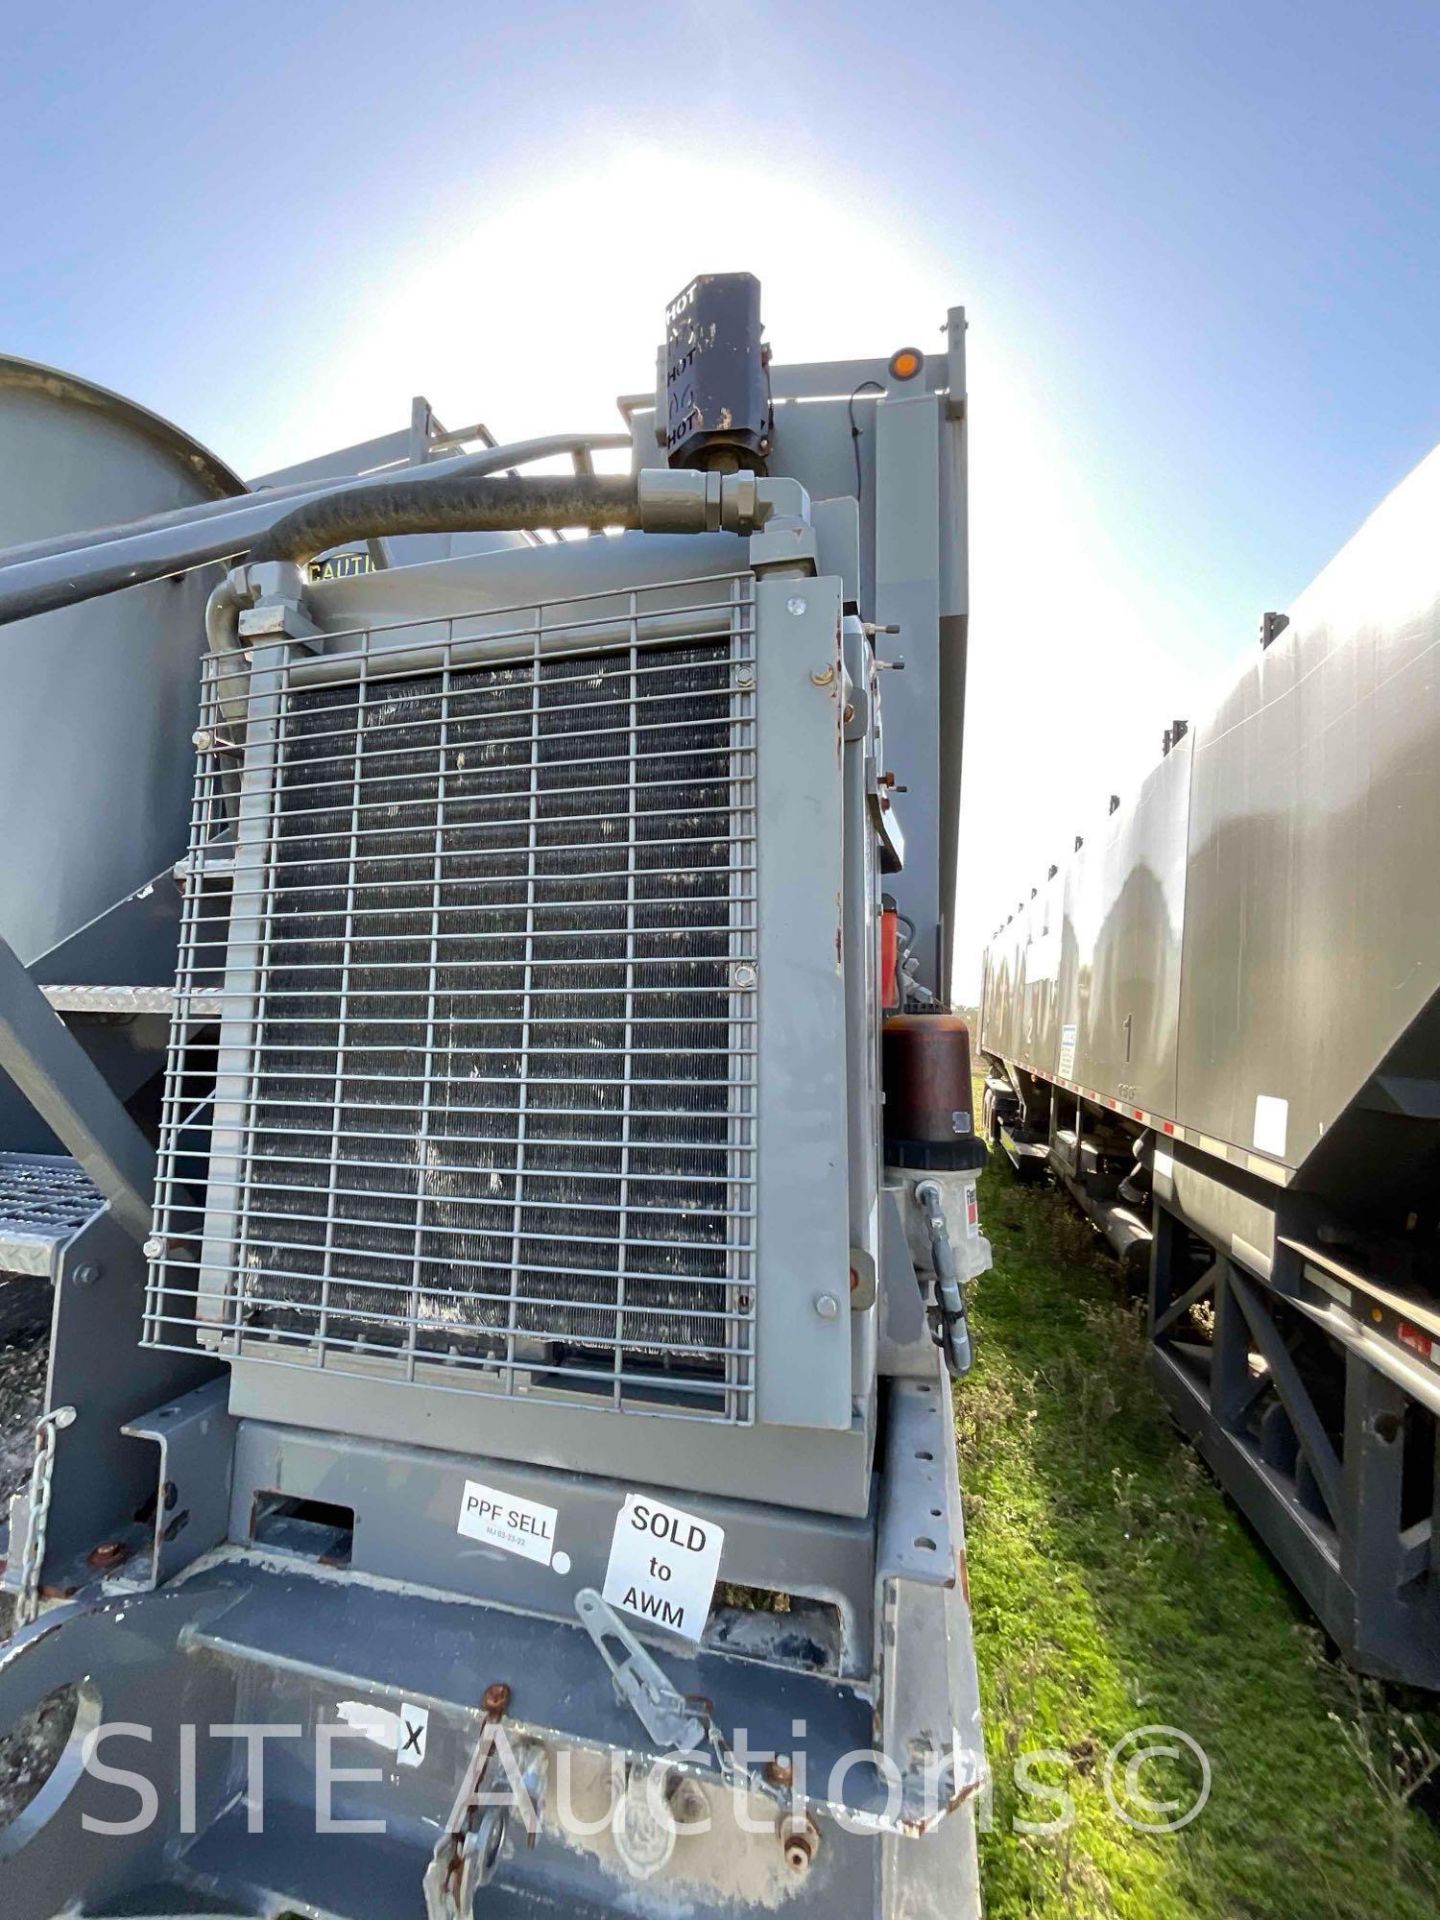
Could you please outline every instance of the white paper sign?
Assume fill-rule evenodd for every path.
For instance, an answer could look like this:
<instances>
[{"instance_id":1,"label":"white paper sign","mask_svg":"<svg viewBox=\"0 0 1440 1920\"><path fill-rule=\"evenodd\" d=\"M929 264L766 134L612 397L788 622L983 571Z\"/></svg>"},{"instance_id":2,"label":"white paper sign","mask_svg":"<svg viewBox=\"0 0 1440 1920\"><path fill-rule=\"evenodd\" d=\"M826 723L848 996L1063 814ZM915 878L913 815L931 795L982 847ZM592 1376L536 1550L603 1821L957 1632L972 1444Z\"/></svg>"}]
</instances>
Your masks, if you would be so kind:
<instances>
[{"instance_id":1,"label":"white paper sign","mask_svg":"<svg viewBox=\"0 0 1440 1920\"><path fill-rule=\"evenodd\" d=\"M467 1479L456 1531L507 1552L550 1566L555 1545L557 1509Z\"/></svg>"},{"instance_id":2,"label":"white paper sign","mask_svg":"<svg viewBox=\"0 0 1440 1920\"><path fill-rule=\"evenodd\" d=\"M631 1494L617 1516L603 1590L604 1599L621 1610L697 1644L701 1639L719 1571L725 1531L712 1521L680 1510L652 1497Z\"/></svg>"},{"instance_id":3,"label":"white paper sign","mask_svg":"<svg viewBox=\"0 0 1440 1920\"><path fill-rule=\"evenodd\" d=\"M403 1765L417 1767L423 1763L428 1742L428 1707L405 1702L398 1713L374 1702L342 1701L337 1704L337 1719L359 1736L365 1738L387 1751Z\"/></svg>"},{"instance_id":4,"label":"white paper sign","mask_svg":"<svg viewBox=\"0 0 1440 1920\"><path fill-rule=\"evenodd\" d=\"M428 1708L407 1702L400 1709L397 1745L398 1749L397 1757L401 1765L419 1767L424 1761L428 1739Z\"/></svg>"},{"instance_id":5,"label":"white paper sign","mask_svg":"<svg viewBox=\"0 0 1440 1920\"><path fill-rule=\"evenodd\" d=\"M1288 1100L1281 1097L1261 1094L1255 1098L1253 1130L1253 1146L1260 1152L1281 1158L1285 1156L1288 1127Z\"/></svg>"},{"instance_id":6,"label":"white paper sign","mask_svg":"<svg viewBox=\"0 0 1440 1920\"><path fill-rule=\"evenodd\" d=\"M1074 1070L1078 1027L1075 1023L1062 1025L1059 1061L1057 1071L1059 1078L1068 1080L1073 1076Z\"/></svg>"}]
</instances>

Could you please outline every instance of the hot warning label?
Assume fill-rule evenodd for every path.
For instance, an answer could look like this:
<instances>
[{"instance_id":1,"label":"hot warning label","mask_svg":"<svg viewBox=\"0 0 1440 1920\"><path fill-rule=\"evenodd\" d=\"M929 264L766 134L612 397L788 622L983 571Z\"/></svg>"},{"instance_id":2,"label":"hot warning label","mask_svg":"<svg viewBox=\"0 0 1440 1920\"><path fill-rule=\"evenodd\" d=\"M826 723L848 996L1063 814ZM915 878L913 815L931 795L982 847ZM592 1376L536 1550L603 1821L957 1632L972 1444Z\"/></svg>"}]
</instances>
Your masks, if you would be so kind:
<instances>
[{"instance_id":1,"label":"hot warning label","mask_svg":"<svg viewBox=\"0 0 1440 1920\"><path fill-rule=\"evenodd\" d=\"M631 1494L617 1516L602 1596L613 1606L698 1644L702 1636L719 1570L725 1530L708 1520L675 1508L651 1497Z\"/></svg>"}]
</instances>

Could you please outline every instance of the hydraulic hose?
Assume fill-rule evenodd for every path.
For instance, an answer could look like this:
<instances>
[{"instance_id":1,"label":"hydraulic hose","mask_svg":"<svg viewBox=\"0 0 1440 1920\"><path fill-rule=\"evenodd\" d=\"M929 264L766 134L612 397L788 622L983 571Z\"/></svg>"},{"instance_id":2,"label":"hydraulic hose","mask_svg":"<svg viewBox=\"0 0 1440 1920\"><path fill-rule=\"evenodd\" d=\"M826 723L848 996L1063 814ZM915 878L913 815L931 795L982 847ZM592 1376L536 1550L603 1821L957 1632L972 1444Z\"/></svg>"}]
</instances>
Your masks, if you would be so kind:
<instances>
[{"instance_id":1,"label":"hydraulic hose","mask_svg":"<svg viewBox=\"0 0 1440 1920\"><path fill-rule=\"evenodd\" d=\"M276 490L203 505L75 539L56 551L52 541L0 553L0 625L74 604L223 559L241 557L298 509L296 495ZM322 486L303 495L305 502L344 497L356 505L373 502L396 489L446 488L559 452L613 445L618 436L549 436L429 464L401 481L387 474ZM506 530L527 523L508 517L485 523L451 518L444 525ZM575 511L571 502L568 519L535 521L533 525L595 525L584 510ZM557 488L608 486L612 482L589 476L560 477ZM497 490L536 485L535 480L495 479ZM425 515L409 529L425 531L434 523ZM359 536L383 530L367 523L358 527ZM634 490L635 480L621 475L617 484ZM636 524L605 519L600 524Z\"/></svg>"},{"instance_id":2,"label":"hydraulic hose","mask_svg":"<svg viewBox=\"0 0 1440 1920\"><path fill-rule=\"evenodd\" d=\"M287 560L301 563L353 539L456 530L486 532L574 526L636 528L639 524L638 484L635 475L580 475L516 477L433 476L421 472L413 476L380 482L372 480L300 502L256 539L248 552L251 562Z\"/></svg>"}]
</instances>

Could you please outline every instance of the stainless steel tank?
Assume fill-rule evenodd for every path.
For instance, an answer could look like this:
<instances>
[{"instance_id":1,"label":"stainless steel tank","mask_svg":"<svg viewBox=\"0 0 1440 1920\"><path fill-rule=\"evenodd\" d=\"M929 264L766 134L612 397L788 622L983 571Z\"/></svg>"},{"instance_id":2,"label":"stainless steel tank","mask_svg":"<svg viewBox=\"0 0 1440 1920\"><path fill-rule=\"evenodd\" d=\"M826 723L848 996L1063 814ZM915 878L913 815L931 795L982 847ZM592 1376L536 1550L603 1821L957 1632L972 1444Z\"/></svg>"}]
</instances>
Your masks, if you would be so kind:
<instances>
[{"instance_id":1,"label":"stainless steel tank","mask_svg":"<svg viewBox=\"0 0 1440 1920\"><path fill-rule=\"evenodd\" d=\"M203 637L203 602L219 570L207 568L0 629L0 819L4 825L4 859L0 863L0 932L28 965L179 856L186 846L192 769L190 745ZM228 467L174 426L126 399L74 376L17 358L0 357L0 549L101 527L246 491Z\"/></svg>"}]
</instances>

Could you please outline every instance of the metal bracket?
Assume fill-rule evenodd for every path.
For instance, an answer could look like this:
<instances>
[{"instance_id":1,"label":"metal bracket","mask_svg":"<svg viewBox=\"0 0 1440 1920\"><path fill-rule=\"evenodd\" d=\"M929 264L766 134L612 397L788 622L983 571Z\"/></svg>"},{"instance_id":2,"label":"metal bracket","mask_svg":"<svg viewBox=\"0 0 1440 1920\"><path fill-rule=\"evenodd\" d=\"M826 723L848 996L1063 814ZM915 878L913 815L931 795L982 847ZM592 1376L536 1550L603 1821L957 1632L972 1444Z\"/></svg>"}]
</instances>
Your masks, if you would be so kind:
<instances>
[{"instance_id":1,"label":"metal bracket","mask_svg":"<svg viewBox=\"0 0 1440 1920\"><path fill-rule=\"evenodd\" d=\"M706 1740L707 1720L690 1700L673 1687L659 1663L644 1649L597 1590L583 1587L575 1596L575 1611L610 1671L618 1698L635 1712L651 1738L666 1750L698 1751ZM623 1655L612 1652L611 1641L619 1641Z\"/></svg>"},{"instance_id":2,"label":"metal bracket","mask_svg":"<svg viewBox=\"0 0 1440 1920\"><path fill-rule=\"evenodd\" d=\"M148 1559L136 1565L135 1577L122 1582L141 1591L158 1587L226 1537L235 1424L227 1408L229 1381L228 1372L120 1428L123 1436L153 1441L159 1448L152 1544Z\"/></svg>"}]
</instances>

